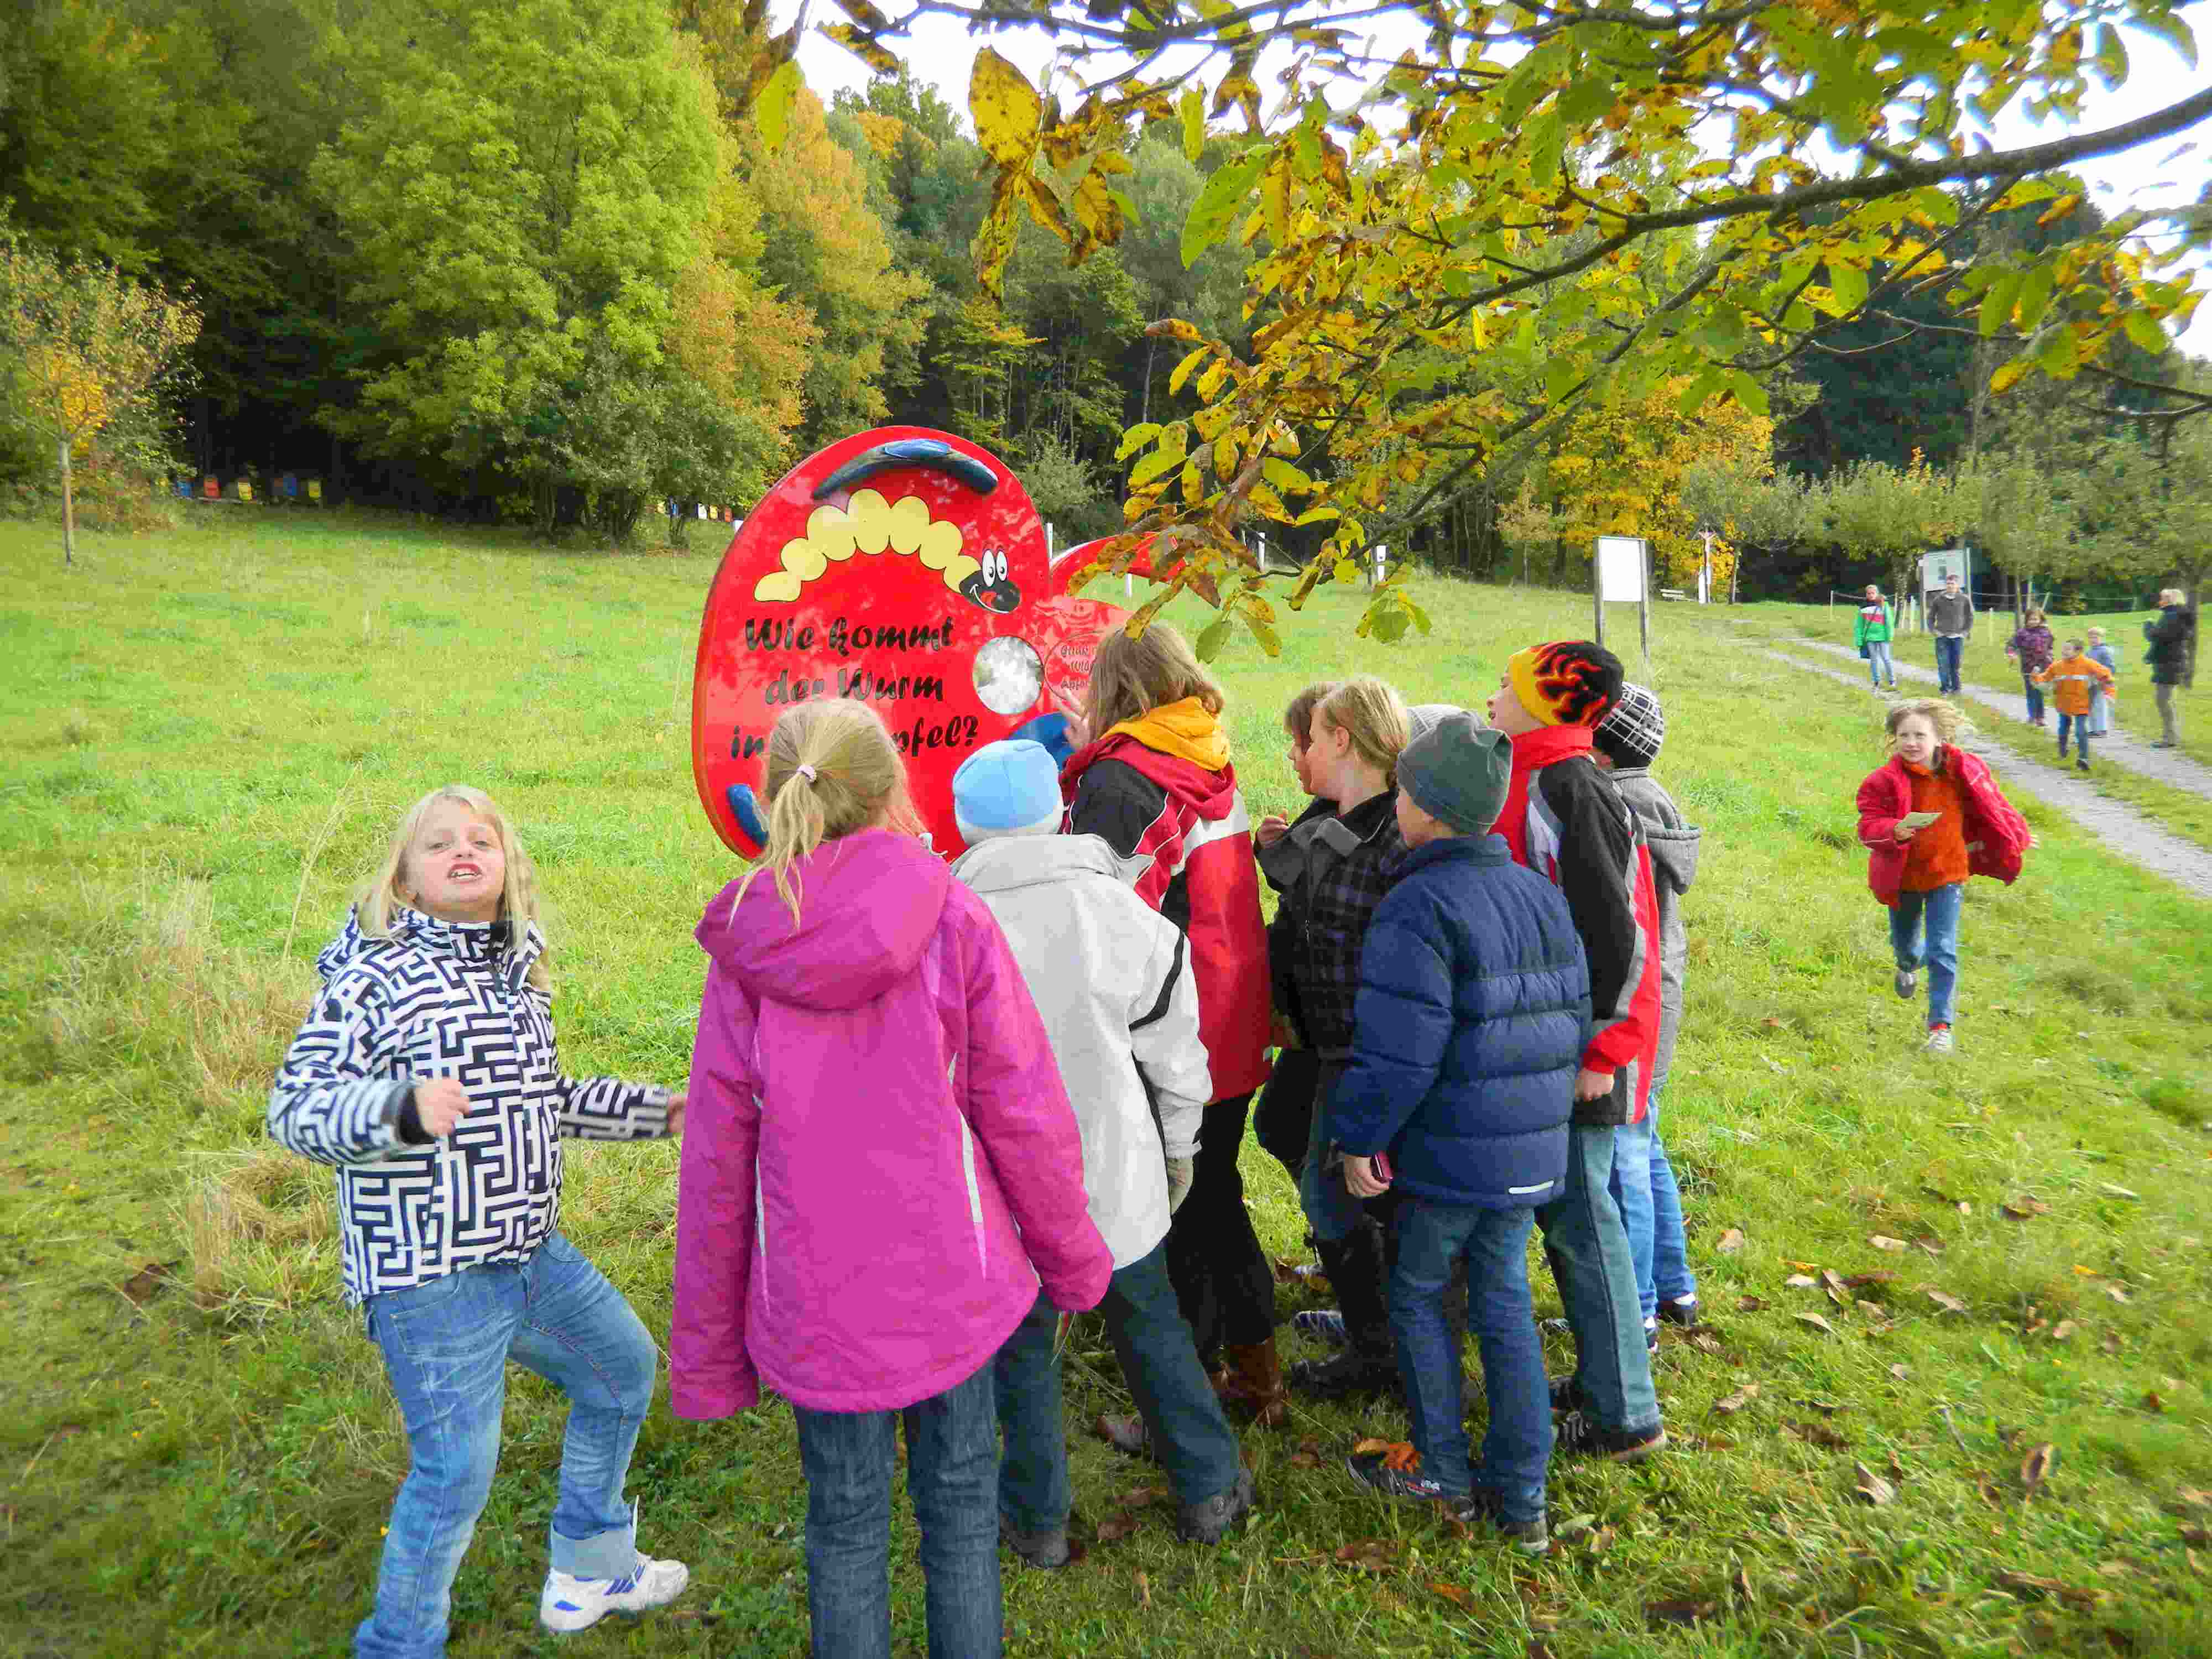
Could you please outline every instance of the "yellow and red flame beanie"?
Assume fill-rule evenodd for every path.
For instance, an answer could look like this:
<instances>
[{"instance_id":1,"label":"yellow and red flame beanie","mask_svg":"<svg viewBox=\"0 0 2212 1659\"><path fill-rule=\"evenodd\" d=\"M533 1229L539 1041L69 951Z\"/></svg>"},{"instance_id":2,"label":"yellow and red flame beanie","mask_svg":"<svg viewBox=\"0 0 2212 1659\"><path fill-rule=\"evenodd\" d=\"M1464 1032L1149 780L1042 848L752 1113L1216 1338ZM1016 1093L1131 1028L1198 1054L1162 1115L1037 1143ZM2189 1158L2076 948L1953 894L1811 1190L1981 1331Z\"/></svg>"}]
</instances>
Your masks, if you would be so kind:
<instances>
[{"instance_id":1,"label":"yellow and red flame beanie","mask_svg":"<svg viewBox=\"0 0 2212 1659\"><path fill-rule=\"evenodd\" d=\"M1547 726L1595 726L1607 714L1620 694L1625 677L1621 664L1607 649L1589 641L1565 641L1537 644L1510 656L1504 667L1508 681L1527 714Z\"/></svg>"}]
</instances>

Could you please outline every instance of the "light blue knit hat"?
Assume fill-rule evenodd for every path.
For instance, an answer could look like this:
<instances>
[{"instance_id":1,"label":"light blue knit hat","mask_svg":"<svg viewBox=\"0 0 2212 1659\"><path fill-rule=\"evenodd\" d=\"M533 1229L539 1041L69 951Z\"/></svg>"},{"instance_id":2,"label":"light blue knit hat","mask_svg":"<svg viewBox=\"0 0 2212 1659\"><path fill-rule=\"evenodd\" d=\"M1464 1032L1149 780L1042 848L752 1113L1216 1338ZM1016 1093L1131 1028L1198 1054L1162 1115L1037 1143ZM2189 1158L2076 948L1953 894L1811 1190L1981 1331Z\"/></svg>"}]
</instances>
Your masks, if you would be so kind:
<instances>
[{"instance_id":1,"label":"light blue knit hat","mask_svg":"<svg viewBox=\"0 0 2212 1659\"><path fill-rule=\"evenodd\" d=\"M1032 739L996 741L980 749L957 769L952 782L956 823L962 838L971 844L998 836L1056 834L1063 816L1058 768L1046 747Z\"/></svg>"}]
</instances>

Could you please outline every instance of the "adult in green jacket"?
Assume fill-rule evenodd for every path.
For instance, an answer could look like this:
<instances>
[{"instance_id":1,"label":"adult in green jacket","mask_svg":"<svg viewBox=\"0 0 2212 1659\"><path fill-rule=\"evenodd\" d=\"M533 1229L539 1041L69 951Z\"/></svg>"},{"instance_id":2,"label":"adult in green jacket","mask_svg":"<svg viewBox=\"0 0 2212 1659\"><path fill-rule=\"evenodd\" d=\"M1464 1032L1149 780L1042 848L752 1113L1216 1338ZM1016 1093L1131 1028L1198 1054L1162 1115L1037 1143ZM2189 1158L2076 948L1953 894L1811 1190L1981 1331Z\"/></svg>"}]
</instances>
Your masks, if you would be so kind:
<instances>
[{"instance_id":1,"label":"adult in green jacket","mask_svg":"<svg viewBox=\"0 0 2212 1659\"><path fill-rule=\"evenodd\" d=\"M1877 586L1870 583L1864 588L1863 601L1855 618L1855 647L1868 663L1874 688L1896 690L1895 671L1890 647L1893 634L1893 616Z\"/></svg>"}]
</instances>

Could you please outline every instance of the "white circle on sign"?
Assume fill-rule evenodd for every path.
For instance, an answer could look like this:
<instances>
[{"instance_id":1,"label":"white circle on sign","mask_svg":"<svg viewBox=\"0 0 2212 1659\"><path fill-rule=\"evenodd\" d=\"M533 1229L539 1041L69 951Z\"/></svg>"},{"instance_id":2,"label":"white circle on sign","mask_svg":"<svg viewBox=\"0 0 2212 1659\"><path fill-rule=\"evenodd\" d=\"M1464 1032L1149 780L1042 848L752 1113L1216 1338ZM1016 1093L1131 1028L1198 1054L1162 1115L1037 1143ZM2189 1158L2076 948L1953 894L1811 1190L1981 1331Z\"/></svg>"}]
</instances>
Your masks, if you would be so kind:
<instances>
[{"instance_id":1,"label":"white circle on sign","mask_svg":"<svg viewBox=\"0 0 2212 1659\"><path fill-rule=\"evenodd\" d=\"M1036 650L1025 641L1013 636L1000 636L986 643L974 658L973 676L975 690L983 704L995 714L1012 716L1036 703L1042 690L1042 664Z\"/></svg>"}]
</instances>

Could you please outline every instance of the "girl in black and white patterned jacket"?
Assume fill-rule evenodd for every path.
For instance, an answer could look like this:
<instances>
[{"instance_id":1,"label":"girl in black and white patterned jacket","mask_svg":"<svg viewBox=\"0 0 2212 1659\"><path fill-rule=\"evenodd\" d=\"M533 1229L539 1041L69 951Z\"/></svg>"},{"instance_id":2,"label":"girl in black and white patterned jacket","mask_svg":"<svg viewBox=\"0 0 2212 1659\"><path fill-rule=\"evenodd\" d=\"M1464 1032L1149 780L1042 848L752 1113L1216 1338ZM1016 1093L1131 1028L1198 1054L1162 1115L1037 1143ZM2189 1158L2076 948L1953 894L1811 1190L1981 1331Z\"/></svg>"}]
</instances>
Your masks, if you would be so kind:
<instances>
[{"instance_id":1,"label":"girl in black and white patterned jacket","mask_svg":"<svg viewBox=\"0 0 2212 1659\"><path fill-rule=\"evenodd\" d=\"M557 1231L563 1136L635 1140L678 1133L684 1099L656 1085L564 1077L557 1061L532 867L501 812L481 791L450 785L426 795L402 819L381 868L317 963L325 983L279 1070L267 1115L270 1133L291 1150L337 1168L345 1293L382 1351L414 1454L387 1528L374 1608L355 1632L357 1659L433 1659L445 1651L450 1588L496 1468L506 1363L514 1360L561 1386L572 1400L539 1620L552 1631L580 1630L611 1611L635 1612L666 1603L688 1581L683 1564L643 1557L635 1546L635 1510L623 1495L629 1457L652 1396L658 1350L625 1299Z\"/></svg>"}]
</instances>

